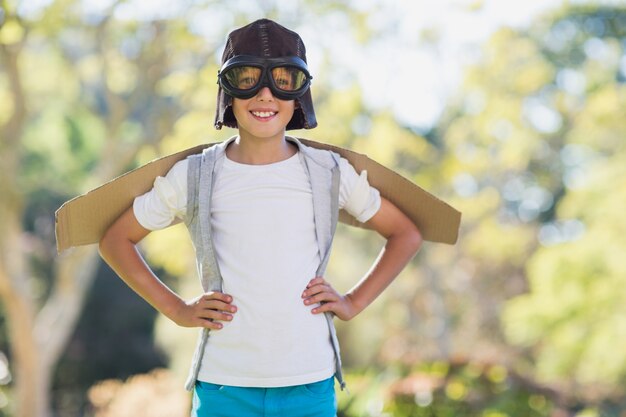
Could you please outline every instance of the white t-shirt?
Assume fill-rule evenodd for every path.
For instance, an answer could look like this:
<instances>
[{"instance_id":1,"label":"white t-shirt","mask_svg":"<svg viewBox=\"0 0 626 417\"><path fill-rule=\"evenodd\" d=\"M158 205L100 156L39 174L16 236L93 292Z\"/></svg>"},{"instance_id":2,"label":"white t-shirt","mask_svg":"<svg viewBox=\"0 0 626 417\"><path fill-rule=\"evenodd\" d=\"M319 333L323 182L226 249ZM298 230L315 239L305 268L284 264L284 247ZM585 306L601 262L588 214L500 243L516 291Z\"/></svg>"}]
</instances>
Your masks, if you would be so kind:
<instances>
[{"instance_id":1,"label":"white t-shirt","mask_svg":"<svg viewBox=\"0 0 626 417\"><path fill-rule=\"evenodd\" d=\"M313 278L321 260L316 239L311 186L298 154L289 159L268 165L250 165L237 163L224 156L223 164L216 176L211 205L211 222L216 256L223 279L223 291L233 296L233 303L238 309L231 322L223 322L224 326L220 331L212 331L203 356L198 380L225 385L265 387L288 386L315 382L332 376L335 371L333 350L325 316L311 314L312 306L304 306L301 295L309 281ZM186 213L188 161L184 160L177 163L166 176L157 178L153 190L135 199L133 212L142 226L154 230L166 227L177 217L184 220ZM379 192L368 185L366 171L358 175L348 161L342 158L340 164L341 176L339 206L364 223L380 209Z\"/></svg>"}]
</instances>

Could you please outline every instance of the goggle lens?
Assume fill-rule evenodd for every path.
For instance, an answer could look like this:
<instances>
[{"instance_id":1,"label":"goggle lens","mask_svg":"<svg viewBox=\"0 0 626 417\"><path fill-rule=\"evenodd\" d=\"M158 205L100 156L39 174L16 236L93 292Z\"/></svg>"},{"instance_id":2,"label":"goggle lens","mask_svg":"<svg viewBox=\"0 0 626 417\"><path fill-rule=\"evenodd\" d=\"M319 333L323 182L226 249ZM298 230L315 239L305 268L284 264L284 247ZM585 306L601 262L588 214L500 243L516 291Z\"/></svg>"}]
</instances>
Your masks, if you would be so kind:
<instances>
[{"instance_id":1,"label":"goggle lens","mask_svg":"<svg viewBox=\"0 0 626 417\"><path fill-rule=\"evenodd\" d=\"M250 66L242 66L238 67L235 67L227 71L224 75L229 84L236 89L246 90L254 88L259 83L262 72L262 69Z\"/></svg>"},{"instance_id":2,"label":"goggle lens","mask_svg":"<svg viewBox=\"0 0 626 417\"><path fill-rule=\"evenodd\" d=\"M274 83L278 89L285 91L295 91L301 89L304 85L307 79L306 74L300 69L293 67L277 67L272 69L271 73Z\"/></svg>"}]
</instances>

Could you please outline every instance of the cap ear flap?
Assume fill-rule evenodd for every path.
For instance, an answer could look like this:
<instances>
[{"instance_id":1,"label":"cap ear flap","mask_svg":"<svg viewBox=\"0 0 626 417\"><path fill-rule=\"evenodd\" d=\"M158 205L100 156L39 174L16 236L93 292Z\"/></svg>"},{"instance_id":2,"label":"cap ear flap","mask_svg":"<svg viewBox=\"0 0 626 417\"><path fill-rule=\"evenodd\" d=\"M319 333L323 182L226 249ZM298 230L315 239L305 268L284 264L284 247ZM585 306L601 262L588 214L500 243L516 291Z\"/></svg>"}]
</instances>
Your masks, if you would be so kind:
<instances>
[{"instance_id":1,"label":"cap ear flap","mask_svg":"<svg viewBox=\"0 0 626 417\"><path fill-rule=\"evenodd\" d=\"M225 125L232 128L237 128L237 122L233 112L232 105L233 104L229 104L225 109L224 112L223 121L224 125Z\"/></svg>"}]
</instances>

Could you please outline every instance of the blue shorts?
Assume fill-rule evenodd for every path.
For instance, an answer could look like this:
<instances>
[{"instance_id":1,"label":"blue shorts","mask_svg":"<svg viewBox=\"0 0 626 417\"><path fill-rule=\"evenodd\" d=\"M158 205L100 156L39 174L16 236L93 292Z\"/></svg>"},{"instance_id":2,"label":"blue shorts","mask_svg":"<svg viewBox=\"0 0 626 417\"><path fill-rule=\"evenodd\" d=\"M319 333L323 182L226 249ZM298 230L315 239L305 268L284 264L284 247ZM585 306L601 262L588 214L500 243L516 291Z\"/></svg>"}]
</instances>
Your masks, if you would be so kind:
<instances>
[{"instance_id":1,"label":"blue shorts","mask_svg":"<svg viewBox=\"0 0 626 417\"><path fill-rule=\"evenodd\" d=\"M272 388L240 387L213 384L200 381L196 382L191 417L336 417L336 402L333 377L325 380L308 384L284 387Z\"/></svg>"}]
</instances>

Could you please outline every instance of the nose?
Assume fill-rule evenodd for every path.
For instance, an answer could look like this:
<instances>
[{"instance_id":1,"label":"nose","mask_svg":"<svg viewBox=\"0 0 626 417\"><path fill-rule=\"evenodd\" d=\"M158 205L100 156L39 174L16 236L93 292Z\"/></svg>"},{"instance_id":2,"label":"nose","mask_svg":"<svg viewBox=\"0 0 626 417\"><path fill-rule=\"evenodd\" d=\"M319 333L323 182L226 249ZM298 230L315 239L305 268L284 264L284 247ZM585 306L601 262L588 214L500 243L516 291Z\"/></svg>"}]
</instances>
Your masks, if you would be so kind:
<instances>
[{"instance_id":1,"label":"nose","mask_svg":"<svg viewBox=\"0 0 626 417\"><path fill-rule=\"evenodd\" d=\"M273 95L269 87L265 86L264 85L259 91L256 96L257 100L266 100L273 101L274 99Z\"/></svg>"}]
</instances>

